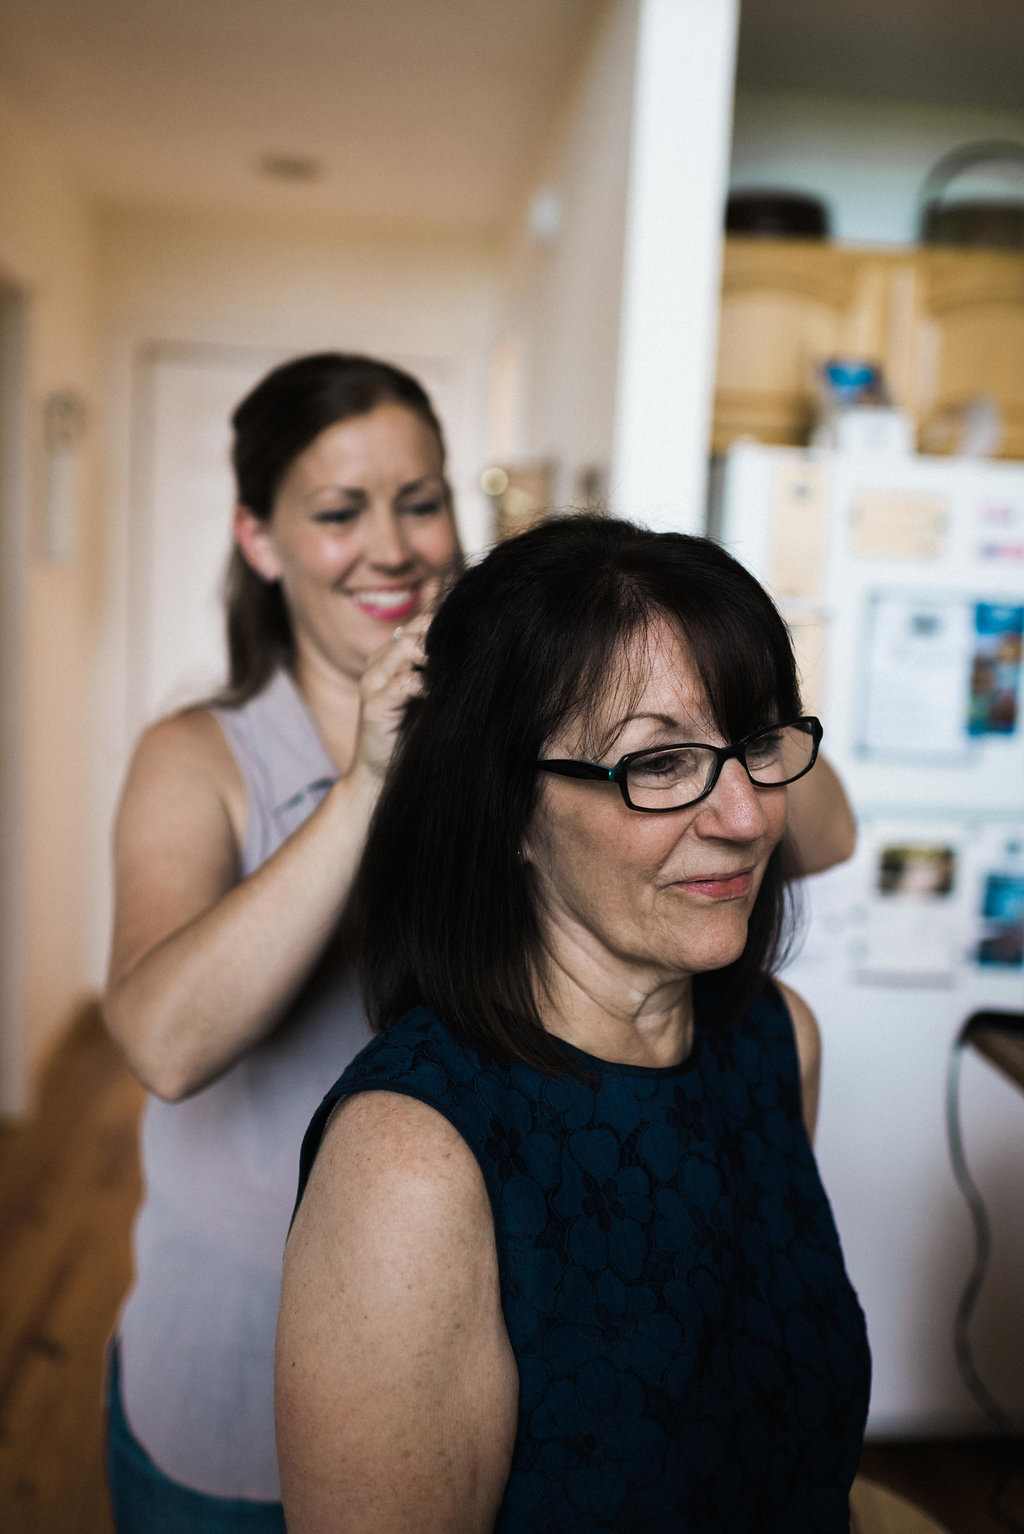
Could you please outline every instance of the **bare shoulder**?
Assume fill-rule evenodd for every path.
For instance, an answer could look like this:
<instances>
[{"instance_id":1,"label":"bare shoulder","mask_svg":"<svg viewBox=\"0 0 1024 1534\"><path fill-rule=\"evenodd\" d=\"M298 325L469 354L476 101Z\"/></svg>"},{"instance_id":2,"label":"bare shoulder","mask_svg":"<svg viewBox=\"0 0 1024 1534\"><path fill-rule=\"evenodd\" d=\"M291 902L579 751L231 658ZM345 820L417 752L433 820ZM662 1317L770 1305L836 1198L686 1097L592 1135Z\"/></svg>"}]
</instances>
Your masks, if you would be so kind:
<instances>
[{"instance_id":1,"label":"bare shoulder","mask_svg":"<svg viewBox=\"0 0 1024 1534\"><path fill-rule=\"evenodd\" d=\"M460 1228L467 1236L491 1228L489 1203L479 1165L465 1140L443 1114L417 1099L391 1091L367 1091L350 1098L335 1113L325 1133L296 1222L297 1233L339 1220L345 1225L356 1215L371 1215L381 1236L403 1242L415 1228L417 1244L425 1235L432 1243L444 1229Z\"/></svg>"},{"instance_id":2,"label":"bare shoulder","mask_svg":"<svg viewBox=\"0 0 1024 1534\"><path fill-rule=\"evenodd\" d=\"M327 1128L286 1248L275 1362L278 1450L288 1527L298 1534L340 1528L337 1509L343 1506L347 1534L414 1528L428 1534L457 1529L473 1534L491 1531L508 1474L515 1437L519 1380L501 1309L495 1232L482 1173L469 1146L442 1114L416 1099L386 1090L361 1093L341 1106Z\"/></svg>"},{"instance_id":3,"label":"bare shoulder","mask_svg":"<svg viewBox=\"0 0 1024 1534\"><path fill-rule=\"evenodd\" d=\"M137 742L121 802L121 816L132 822L136 815L152 819L153 812L161 825L165 818L177 826L180 815L201 817L205 833L213 829L211 822L221 818L233 844L240 845L245 833L245 786L217 719L205 709L188 709L152 723Z\"/></svg>"},{"instance_id":4,"label":"bare shoulder","mask_svg":"<svg viewBox=\"0 0 1024 1534\"><path fill-rule=\"evenodd\" d=\"M238 852L244 836L246 805L244 789L236 765L215 718L196 710L162 719L147 729L140 739L125 783L115 829L115 908L109 979L112 988L155 946L209 908L237 881Z\"/></svg>"},{"instance_id":5,"label":"bare shoulder","mask_svg":"<svg viewBox=\"0 0 1024 1534\"><path fill-rule=\"evenodd\" d=\"M802 1065L821 1060L821 1040L820 1029L815 1015L803 997L782 981L776 982L787 1004L793 1023L798 1053Z\"/></svg>"},{"instance_id":6,"label":"bare shoulder","mask_svg":"<svg viewBox=\"0 0 1024 1534\"><path fill-rule=\"evenodd\" d=\"M354 1345L353 1326L365 1345L376 1346L384 1329L434 1349L447 1337L496 1306L496 1252L493 1220L482 1174L470 1147L440 1112L406 1095L384 1090L358 1094L340 1107L327 1127L285 1250L282 1325L301 1316L318 1329L332 1307ZM337 1290L336 1277L345 1273L344 1293Z\"/></svg>"},{"instance_id":7,"label":"bare shoulder","mask_svg":"<svg viewBox=\"0 0 1024 1534\"><path fill-rule=\"evenodd\" d=\"M138 741L129 774L129 784L172 784L178 780L201 786L218 794L226 802L244 798L241 775L219 724L207 709L186 709L179 713L172 713L150 725Z\"/></svg>"},{"instance_id":8,"label":"bare shoulder","mask_svg":"<svg viewBox=\"0 0 1024 1534\"><path fill-rule=\"evenodd\" d=\"M776 982L787 1004L792 1019L800 1068L804 1118L809 1137L813 1141L817 1120L820 1086L822 1050L820 1029L816 1017L805 1000L789 986L781 982Z\"/></svg>"}]
</instances>

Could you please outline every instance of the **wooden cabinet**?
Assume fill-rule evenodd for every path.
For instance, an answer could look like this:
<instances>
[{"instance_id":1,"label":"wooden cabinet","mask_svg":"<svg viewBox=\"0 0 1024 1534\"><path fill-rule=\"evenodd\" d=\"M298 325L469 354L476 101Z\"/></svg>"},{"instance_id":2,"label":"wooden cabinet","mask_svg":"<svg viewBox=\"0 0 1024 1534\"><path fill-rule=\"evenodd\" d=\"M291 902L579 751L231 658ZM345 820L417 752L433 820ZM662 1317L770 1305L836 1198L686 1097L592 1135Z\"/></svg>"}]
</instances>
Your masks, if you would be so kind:
<instances>
[{"instance_id":1,"label":"wooden cabinet","mask_svg":"<svg viewBox=\"0 0 1024 1534\"><path fill-rule=\"evenodd\" d=\"M919 443L933 448L944 440L940 426L973 396L990 395L1004 418L1001 457L1024 458L1024 254L985 251L861 249L808 242L729 238L725 245L712 447L718 452L743 435L769 443L806 444L816 414L816 368L829 357L856 356L881 364L893 403L908 411L918 431Z\"/></svg>"},{"instance_id":2,"label":"wooden cabinet","mask_svg":"<svg viewBox=\"0 0 1024 1534\"><path fill-rule=\"evenodd\" d=\"M923 382L918 419L925 429L932 418L972 394L990 394L1000 409L1004 422L1003 457L1024 458L1024 255L934 251L922 253L915 323Z\"/></svg>"}]
</instances>

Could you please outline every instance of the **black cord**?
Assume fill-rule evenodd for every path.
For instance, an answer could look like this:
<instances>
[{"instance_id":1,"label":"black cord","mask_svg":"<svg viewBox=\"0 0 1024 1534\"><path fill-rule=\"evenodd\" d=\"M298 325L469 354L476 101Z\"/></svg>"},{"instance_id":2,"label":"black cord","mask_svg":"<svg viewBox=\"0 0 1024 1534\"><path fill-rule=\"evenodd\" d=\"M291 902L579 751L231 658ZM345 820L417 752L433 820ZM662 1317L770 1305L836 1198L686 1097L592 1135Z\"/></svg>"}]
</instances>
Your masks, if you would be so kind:
<instances>
[{"instance_id":1,"label":"black cord","mask_svg":"<svg viewBox=\"0 0 1024 1534\"><path fill-rule=\"evenodd\" d=\"M970 1211L975 1237L975 1259L955 1314L953 1336L956 1360L965 1385L1000 1438L1008 1443L1007 1461L990 1496L989 1513L994 1520L1015 1534L1024 1534L1024 1524L1000 1506L1002 1500L1019 1466L1020 1446L1012 1443L1018 1434L1014 1421L988 1390L975 1365L969 1335L969 1324L989 1266L992 1248L990 1223L982 1197L968 1170L961 1133L959 1103L960 1068L964 1049L969 1040L972 1023L969 1019L954 1042L948 1066L946 1100L946 1124L950 1158L954 1177Z\"/></svg>"}]
</instances>

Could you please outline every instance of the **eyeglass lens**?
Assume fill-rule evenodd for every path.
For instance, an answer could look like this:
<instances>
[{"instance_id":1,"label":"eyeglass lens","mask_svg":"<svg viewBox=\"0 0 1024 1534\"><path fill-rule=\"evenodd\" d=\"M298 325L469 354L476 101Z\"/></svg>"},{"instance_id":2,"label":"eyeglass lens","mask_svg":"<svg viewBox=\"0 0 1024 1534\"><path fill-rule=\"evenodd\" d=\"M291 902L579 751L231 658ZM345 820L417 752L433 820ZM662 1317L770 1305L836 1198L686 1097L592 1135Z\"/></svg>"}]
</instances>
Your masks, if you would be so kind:
<instances>
[{"instance_id":1,"label":"eyeglass lens","mask_svg":"<svg viewBox=\"0 0 1024 1534\"><path fill-rule=\"evenodd\" d=\"M630 801L640 809L660 809L681 807L701 797L715 772L718 759L713 748L689 745L645 754L627 767L626 786ZM782 728L773 728L751 738L744 747L743 758L751 781L758 786L778 786L793 780L804 772L813 758L815 747L814 736L808 728L795 724Z\"/></svg>"}]
</instances>

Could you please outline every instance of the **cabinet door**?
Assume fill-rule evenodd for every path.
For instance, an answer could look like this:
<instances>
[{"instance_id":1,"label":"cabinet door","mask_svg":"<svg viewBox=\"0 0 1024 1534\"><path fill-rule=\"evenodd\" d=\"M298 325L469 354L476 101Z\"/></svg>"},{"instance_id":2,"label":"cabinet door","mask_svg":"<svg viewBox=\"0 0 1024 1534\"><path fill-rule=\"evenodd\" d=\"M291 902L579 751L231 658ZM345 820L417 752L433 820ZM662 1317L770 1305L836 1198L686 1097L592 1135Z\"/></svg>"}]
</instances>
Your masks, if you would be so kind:
<instances>
[{"instance_id":1,"label":"cabinet door","mask_svg":"<svg viewBox=\"0 0 1024 1534\"><path fill-rule=\"evenodd\" d=\"M731 238L725 245L712 448L720 451L745 434L767 443L799 445L807 442L816 411L816 369L829 358L850 354L882 362L888 273L885 258L817 243Z\"/></svg>"},{"instance_id":2,"label":"cabinet door","mask_svg":"<svg viewBox=\"0 0 1024 1534\"><path fill-rule=\"evenodd\" d=\"M1024 459L1024 257L1013 253L935 250L920 253L917 258L919 303L916 328L918 356L920 422L925 445L933 447L941 443L941 434L933 430L943 417L952 417L971 396L989 395L1002 414L1004 429L1000 457Z\"/></svg>"}]
</instances>

